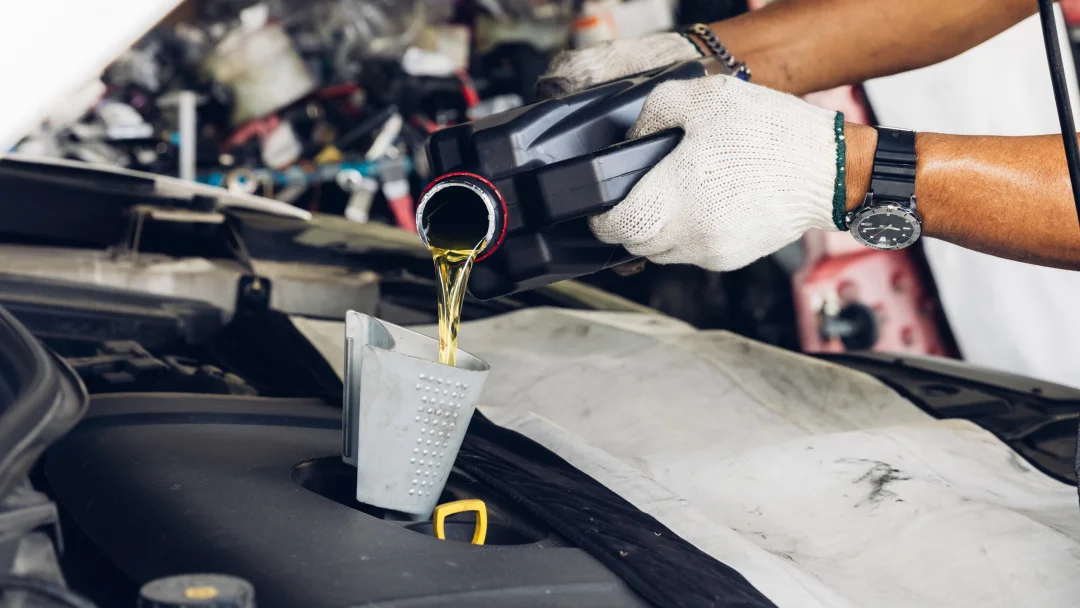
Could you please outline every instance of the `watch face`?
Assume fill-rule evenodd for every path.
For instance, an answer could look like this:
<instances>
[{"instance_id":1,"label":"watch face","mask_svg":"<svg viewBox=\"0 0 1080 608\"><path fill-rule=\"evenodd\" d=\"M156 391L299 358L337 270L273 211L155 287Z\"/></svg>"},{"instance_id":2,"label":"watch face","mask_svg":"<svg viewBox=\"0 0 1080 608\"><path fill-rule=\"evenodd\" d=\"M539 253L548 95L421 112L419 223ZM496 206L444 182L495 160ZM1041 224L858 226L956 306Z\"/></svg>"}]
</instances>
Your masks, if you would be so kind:
<instances>
[{"instance_id":1,"label":"watch face","mask_svg":"<svg viewBox=\"0 0 1080 608\"><path fill-rule=\"evenodd\" d=\"M856 240L872 248L882 250L898 250L909 246L915 242L921 233L921 226L914 213L895 205L869 208L861 212L851 222L850 231Z\"/></svg>"}]
</instances>

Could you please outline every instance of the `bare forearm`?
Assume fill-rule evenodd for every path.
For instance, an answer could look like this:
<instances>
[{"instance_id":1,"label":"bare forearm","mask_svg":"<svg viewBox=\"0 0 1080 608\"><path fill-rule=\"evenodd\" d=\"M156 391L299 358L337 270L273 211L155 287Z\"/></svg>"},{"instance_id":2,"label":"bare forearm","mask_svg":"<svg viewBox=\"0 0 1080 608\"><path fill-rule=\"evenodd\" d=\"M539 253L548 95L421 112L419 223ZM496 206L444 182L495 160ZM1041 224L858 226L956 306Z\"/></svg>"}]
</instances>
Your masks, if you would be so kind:
<instances>
[{"instance_id":1,"label":"bare forearm","mask_svg":"<svg viewBox=\"0 0 1080 608\"><path fill-rule=\"evenodd\" d=\"M923 221L925 235L997 256L1043 265L1080 270L1080 233L1061 138L1055 135L1028 137L970 137L926 133L917 135L918 162L916 184L918 212ZM861 204L869 186L871 169L877 137L874 129L848 123L846 129L848 148L847 162L848 210Z\"/></svg>"},{"instance_id":2,"label":"bare forearm","mask_svg":"<svg viewBox=\"0 0 1080 608\"><path fill-rule=\"evenodd\" d=\"M987 40L1036 12L1036 0L778 0L768 7L710 26L736 56L751 67L756 83L798 95L930 65L957 55Z\"/></svg>"}]
</instances>

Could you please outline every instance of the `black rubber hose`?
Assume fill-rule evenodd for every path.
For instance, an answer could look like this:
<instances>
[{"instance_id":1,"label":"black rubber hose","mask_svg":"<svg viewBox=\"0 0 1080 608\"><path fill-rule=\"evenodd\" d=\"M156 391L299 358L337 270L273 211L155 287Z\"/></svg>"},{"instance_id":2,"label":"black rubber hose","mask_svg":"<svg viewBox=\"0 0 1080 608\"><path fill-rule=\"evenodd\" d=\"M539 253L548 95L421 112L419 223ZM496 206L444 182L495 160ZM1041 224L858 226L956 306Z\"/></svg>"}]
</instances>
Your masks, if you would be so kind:
<instances>
[{"instance_id":1,"label":"black rubber hose","mask_svg":"<svg viewBox=\"0 0 1080 608\"><path fill-rule=\"evenodd\" d=\"M1080 223L1080 150L1065 73L1058 34L1056 16L1052 0L1038 0L1044 40L1062 135L1077 214Z\"/></svg>"},{"instance_id":2,"label":"black rubber hose","mask_svg":"<svg viewBox=\"0 0 1080 608\"><path fill-rule=\"evenodd\" d=\"M0 575L0 593L19 591L27 593L50 600L55 604L69 608L96 608L95 604L78 594L54 582L44 579L25 576L7 575Z\"/></svg>"}]
</instances>

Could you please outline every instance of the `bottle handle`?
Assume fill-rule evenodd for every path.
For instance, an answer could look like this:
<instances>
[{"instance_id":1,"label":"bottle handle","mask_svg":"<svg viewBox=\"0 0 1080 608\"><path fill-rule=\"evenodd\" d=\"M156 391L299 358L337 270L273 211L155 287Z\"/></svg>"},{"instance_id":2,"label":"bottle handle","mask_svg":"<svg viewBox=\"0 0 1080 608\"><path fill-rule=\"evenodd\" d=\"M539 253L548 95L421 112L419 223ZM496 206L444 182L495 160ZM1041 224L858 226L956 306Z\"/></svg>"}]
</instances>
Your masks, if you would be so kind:
<instances>
[{"instance_id":1,"label":"bottle handle","mask_svg":"<svg viewBox=\"0 0 1080 608\"><path fill-rule=\"evenodd\" d=\"M536 169L534 175L544 223L553 224L601 213L622 201L642 177L678 145L683 135L681 129L670 129L642 138L613 145L592 154L569 159Z\"/></svg>"}]
</instances>

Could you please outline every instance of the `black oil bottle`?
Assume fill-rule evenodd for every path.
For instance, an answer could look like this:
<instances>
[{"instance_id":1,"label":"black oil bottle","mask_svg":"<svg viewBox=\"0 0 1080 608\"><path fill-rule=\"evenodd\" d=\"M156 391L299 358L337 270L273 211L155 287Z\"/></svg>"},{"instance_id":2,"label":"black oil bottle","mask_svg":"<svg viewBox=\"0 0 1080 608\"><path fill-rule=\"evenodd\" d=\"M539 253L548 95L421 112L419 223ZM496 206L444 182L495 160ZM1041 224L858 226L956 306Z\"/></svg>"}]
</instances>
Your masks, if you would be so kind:
<instances>
[{"instance_id":1,"label":"black oil bottle","mask_svg":"<svg viewBox=\"0 0 1080 608\"><path fill-rule=\"evenodd\" d=\"M439 241L486 243L477 255L468 290L478 299L488 299L592 273L633 259L623 248L599 242L589 230L586 217L608 210L624 198L641 177L677 145L683 135L675 129L628 142L625 136L636 120L649 93L661 82L694 78L725 72L724 65L712 58L704 58L635 77L609 83L563 98L549 100L436 132L426 147L435 178L422 195L417 208L417 226L426 245Z\"/></svg>"}]
</instances>

